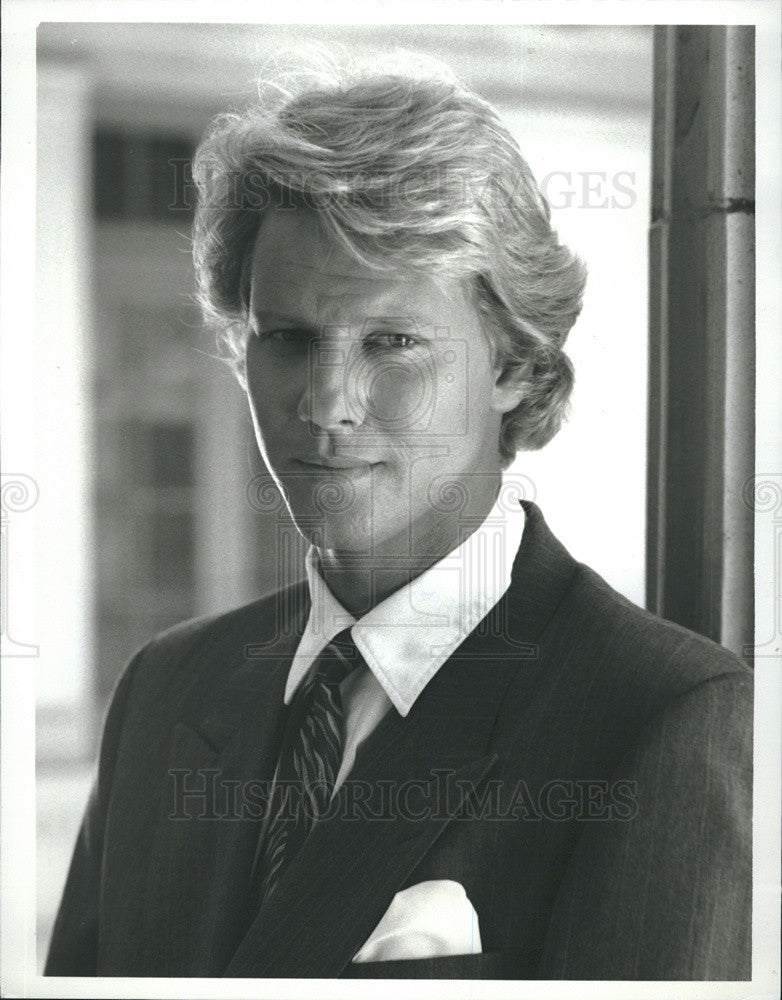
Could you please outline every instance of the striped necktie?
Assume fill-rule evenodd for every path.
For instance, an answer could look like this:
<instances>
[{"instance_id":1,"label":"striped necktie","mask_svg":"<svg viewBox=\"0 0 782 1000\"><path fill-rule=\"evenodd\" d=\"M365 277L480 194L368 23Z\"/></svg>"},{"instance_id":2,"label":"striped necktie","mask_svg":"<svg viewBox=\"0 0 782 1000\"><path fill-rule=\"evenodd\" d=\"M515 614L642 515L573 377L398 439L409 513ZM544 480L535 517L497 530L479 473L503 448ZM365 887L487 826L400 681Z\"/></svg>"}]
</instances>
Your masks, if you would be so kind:
<instances>
[{"instance_id":1,"label":"striped necktie","mask_svg":"<svg viewBox=\"0 0 782 1000\"><path fill-rule=\"evenodd\" d=\"M264 839L259 846L253 878L253 893L259 905L272 893L285 869L298 850L317 820L328 809L342 757L344 736L342 704L339 685L355 668L364 663L350 635L350 629L345 629L328 644L318 657L311 677L303 684L294 698L283 736L272 800L272 811Z\"/></svg>"}]
</instances>

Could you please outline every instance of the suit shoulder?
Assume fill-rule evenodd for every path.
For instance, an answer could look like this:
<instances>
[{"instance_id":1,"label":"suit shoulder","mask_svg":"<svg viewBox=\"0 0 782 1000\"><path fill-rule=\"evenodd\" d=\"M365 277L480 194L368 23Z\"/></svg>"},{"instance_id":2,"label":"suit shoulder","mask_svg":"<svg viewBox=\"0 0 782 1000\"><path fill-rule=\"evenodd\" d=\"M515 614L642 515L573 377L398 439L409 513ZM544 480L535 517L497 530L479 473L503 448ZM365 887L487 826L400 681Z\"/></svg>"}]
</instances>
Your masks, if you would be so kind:
<instances>
[{"instance_id":1,"label":"suit shoulder","mask_svg":"<svg viewBox=\"0 0 782 1000\"><path fill-rule=\"evenodd\" d=\"M740 686L751 685L753 673L750 667L731 652L713 641L680 625L655 615L639 607L615 590L597 572L579 563L572 585L558 612L566 618L571 636L578 634L582 649L589 650L592 663L599 662L605 678L636 692L639 697L655 694L667 700L723 676L732 676Z\"/></svg>"},{"instance_id":2,"label":"suit shoulder","mask_svg":"<svg viewBox=\"0 0 782 1000\"><path fill-rule=\"evenodd\" d=\"M229 611L188 619L158 634L141 648L124 672L133 673L139 685L153 691L162 682L168 687L176 686L180 680L189 687L201 680L208 680L207 675L220 670L220 665L229 652L272 648L281 635L290 633L292 625L306 613L308 594L306 584L302 581Z\"/></svg>"},{"instance_id":3,"label":"suit shoulder","mask_svg":"<svg viewBox=\"0 0 782 1000\"><path fill-rule=\"evenodd\" d=\"M253 601L227 611L199 616L181 622L161 632L152 639L151 643L159 647L186 645L195 640L208 642L225 635L249 630L257 632L259 628L267 627L271 630L278 623L281 615L290 620L300 613L306 599L306 582L300 581L285 588L265 595Z\"/></svg>"}]
</instances>

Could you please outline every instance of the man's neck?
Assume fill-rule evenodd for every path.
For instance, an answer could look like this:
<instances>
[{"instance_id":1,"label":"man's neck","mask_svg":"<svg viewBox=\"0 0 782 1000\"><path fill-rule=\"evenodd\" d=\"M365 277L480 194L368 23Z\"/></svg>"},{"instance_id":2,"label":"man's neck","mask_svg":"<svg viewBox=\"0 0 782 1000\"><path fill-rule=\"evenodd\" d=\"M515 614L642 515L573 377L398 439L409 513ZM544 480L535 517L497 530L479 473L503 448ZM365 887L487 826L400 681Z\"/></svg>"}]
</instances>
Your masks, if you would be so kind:
<instances>
[{"instance_id":1,"label":"man's neck","mask_svg":"<svg viewBox=\"0 0 782 1000\"><path fill-rule=\"evenodd\" d=\"M331 593L349 613L358 619L393 593L408 585L416 578L455 549L486 520L495 502L501 481L499 473L495 484L480 497L470 496L469 513L462 511L451 518L440 510L433 510L414 525L411 534L386 540L371 552L339 552L329 549L319 551L319 570Z\"/></svg>"}]
</instances>

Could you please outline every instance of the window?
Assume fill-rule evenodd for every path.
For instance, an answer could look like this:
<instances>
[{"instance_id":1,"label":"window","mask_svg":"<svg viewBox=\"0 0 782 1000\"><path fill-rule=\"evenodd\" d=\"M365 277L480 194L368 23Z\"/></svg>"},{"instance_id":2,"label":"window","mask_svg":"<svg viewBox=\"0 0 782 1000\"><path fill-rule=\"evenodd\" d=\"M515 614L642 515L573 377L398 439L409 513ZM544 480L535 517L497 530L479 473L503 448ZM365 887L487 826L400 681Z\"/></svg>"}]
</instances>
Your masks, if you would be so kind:
<instances>
[{"instance_id":1,"label":"window","mask_svg":"<svg viewBox=\"0 0 782 1000\"><path fill-rule=\"evenodd\" d=\"M177 222L190 218L194 204L191 167L194 144L188 137L130 132L99 129L95 134L93 148L94 184L94 211L98 219L153 219Z\"/></svg>"}]
</instances>

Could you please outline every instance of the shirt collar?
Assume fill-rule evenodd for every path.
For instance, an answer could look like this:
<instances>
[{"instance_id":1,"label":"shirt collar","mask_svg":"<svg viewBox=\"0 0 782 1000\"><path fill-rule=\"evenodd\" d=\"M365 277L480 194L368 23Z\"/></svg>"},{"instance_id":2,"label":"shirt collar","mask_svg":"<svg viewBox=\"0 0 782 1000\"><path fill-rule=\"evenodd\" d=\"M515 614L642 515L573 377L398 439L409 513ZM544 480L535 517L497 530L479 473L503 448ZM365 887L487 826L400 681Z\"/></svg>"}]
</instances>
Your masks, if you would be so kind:
<instances>
[{"instance_id":1,"label":"shirt collar","mask_svg":"<svg viewBox=\"0 0 782 1000\"><path fill-rule=\"evenodd\" d=\"M358 619L347 612L326 585L318 569L317 550L310 547L305 564L311 599L310 615L289 672L284 698L287 705L322 649L341 631L350 626L352 637L366 663L400 714L406 717L416 699L440 667L504 595L510 585L512 569L524 529L525 514L518 500L510 500L507 477L487 518L449 554Z\"/></svg>"}]
</instances>

